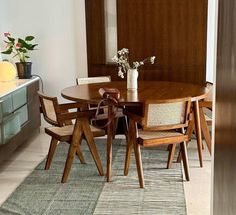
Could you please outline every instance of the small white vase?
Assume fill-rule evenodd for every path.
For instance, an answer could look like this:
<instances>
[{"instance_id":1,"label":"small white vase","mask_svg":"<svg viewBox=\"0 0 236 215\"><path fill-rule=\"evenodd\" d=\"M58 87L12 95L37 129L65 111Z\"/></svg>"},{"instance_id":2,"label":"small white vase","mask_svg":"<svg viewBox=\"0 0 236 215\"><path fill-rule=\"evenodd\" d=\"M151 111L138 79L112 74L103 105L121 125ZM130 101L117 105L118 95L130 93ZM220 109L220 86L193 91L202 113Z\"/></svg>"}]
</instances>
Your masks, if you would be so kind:
<instances>
[{"instance_id":1,"label":"small white vase","mask_svg":"<svg viewBox=\"0 0 236 215\"><path fill-rule=\"evenodd\" d=\"M138 70L136 69L129 69L127 73L127 90L137 90L138 86Z\"/></svg>"},{"instance_id":2,"label":"small white vase","mask_svg":"<svg viewBox=\"0 0 236 215\"><path fill-rule=\"evenodd\" d=\"M128 90L127 93L127 100L131 102L138 102L138 90Z\"/></svg>"}]
</instances>

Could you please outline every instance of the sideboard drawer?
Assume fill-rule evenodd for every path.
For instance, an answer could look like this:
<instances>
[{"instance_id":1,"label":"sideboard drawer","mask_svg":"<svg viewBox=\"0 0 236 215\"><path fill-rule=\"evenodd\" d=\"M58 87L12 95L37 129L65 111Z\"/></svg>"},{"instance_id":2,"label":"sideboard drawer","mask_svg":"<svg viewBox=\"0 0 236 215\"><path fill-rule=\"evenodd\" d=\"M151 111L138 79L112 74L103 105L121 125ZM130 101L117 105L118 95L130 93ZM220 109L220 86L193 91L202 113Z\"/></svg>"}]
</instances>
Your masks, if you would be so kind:
<instances>
[{"instance_id":1,"label":"sideboard drawer","mask_svg":"<svg viewBox=\"0 0 236 215\"><path fill-rule=\"evenodd\" d=\"M23 106L16 111L18 113L19 113L20 124L21 126L28 121L28 108L27 104Z\"/></svg>"},{"instance_id":2,"label":"sideboard drawer","mask_svg":"<svg viewBox=\"0 0 236 215\"><path fill-rule=\"evenodd\" d=\"M4 144L6 143L15 135L21 130L20 121L19 113L14 113L9 116L4 118L4 119L0 125L0 144Z\"/></svg>"},{"instance_id":3,"label":"sideboard drawer","mask_svg":"<svg viewBox=\"0 0 236 215\"><path fill-rule=\"evenodd\" d=\"M15 110L20 107L27 103L27 94L26 87L24 87L12 93L13 109L14 110Z\"/></svg>"},{"instance_id":4,"label":"sideboard drawer","mask_svg":"<svg viewBox=\"0 0 236 215\"><path fill-rule=\"evenodd\" d=\"M0 104L0 122L2 122L4 116L6 116L10 114L11 112L12 114L13 109L12 96L11 94L6 96L5 95L2 99L1 97Z\"/></svg>"}]
</instances>

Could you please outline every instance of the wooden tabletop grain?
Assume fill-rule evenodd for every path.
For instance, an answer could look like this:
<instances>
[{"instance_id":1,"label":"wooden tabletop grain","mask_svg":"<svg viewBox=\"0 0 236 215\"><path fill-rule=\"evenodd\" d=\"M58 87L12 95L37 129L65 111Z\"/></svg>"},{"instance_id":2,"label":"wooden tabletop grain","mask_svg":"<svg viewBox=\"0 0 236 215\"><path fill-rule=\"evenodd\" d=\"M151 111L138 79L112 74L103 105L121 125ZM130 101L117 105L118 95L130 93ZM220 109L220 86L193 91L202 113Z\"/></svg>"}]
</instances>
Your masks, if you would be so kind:
<instances>
[{"instance_id":1,"label":"wooden tabletop grain","mask_svg":"<svg viewBox=\"0 0 236 215\"><path fill-rule=\"evenodd\" d=\"M75 86L68 87L62 90L61 95L65 98L69 100L89 103L93 104L97 104L100 100L100 96L98 92L99 88L117 88L120 92L120 99L119 101L120 105L132 105L145 102L147 100L165 100L181 98L186 97L191 97L191 100L194 101L202 99L206 97L208 92L207 88L203 86L192 84L176 82L170 82L148 81L138 81L138 91L128 91L126 85L126 81L119 81L117 82L113 82L90 84L86 84Z\"/></svg>"}]
</instances>

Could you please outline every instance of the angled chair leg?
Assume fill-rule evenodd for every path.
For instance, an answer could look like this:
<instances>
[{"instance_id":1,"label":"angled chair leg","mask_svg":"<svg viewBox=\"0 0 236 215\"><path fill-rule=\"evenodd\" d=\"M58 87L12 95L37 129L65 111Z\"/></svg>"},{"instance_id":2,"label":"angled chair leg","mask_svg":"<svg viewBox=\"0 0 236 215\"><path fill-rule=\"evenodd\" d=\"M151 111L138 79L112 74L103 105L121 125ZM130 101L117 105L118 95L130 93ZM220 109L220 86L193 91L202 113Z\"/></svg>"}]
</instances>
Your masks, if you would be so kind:
<instances>
[{"instance_id":1,"label":"angled chair leg","mask_svg":"<svg viewBox=\"0 0 236 215\"><path fill-rule=\"evenodd\" d=\"M114 121L113 134L113 139L115 139L116 134L118 126L118 120L119 122L118 118L115 118Z\"/></svg>"},{"instance_id":2,"label":"angled chair leg","mask_svg":"<svg viewBox=\"0 0 236 215\"><path fill-rule=\"evenodd\" d=\"M136 141L133 143L135 156L136 164L138 175L139 180L140 188L144 188L145 184L144 183L144 178L143 173L142 162L140 148L140 146Z\"/></svg>"},{"instance_id":3,"label":"angled chair leg","mask_svg":"<svg viewBox=\"0 0 236 215\"><path fill-rule=\"evenodd\" d=\"M189 138L189 140L194 130L194 119L192 119L189 123L189 125L187 129L186 133L188 136ZM180 148L177 160L178 163L181 162L182 159L181 148ZM186 145L188 145L189 141L186 141Z\"/></svg>"},{"instance_id":4,"label":"angled chair leg","mask_svg":"<svg viewBox=\"0 0 236 215\"><path fill-rule=\"evenodd\" d=\"M57 146L58 140L57 141L54 137L53 139L52 137L49 150L46 163L45 166L45 170L48 170L50 167L55 151Z\"/></svg>"},{"instance_id":5,"label":"angled chair leg","mask_svg":"<svg viewBox=\"0 0 236 215\"><path fill-rule=\"evenodd\" d=\"M135 159L136 161L136 166L138 174L140 188L144 188L145 184L144 185L144 180L142 164L141 154L140 150L140 146L137 141L137 129L135 121L134 121L131 119L129 123L129 135L130 141L129 139L130 144L132 144L134 148Z\"/></svg>"},{"instance_id":6,"label":"angled chair leg","mask_svg":"<svg viewBox=\"0 0 236 215\"><path fill-rule=\"evenodd\" d=\"M170 147L169 152L167 165L167 169L171 168L172 166L173 161L175 153L176 145L177 144L170 144L169 147Z\"/></svg>"},{"instance_id":7,"label":"angled chair leg","mask_svg":"<svg viewBox=\"0 0 236 215\"><path fill-rule=\"evenodd\" d=\"M127 176L129 171L130 161L132 149L132 144L129 139L130 139L128 136L128 139L126 149L125 163L124 170L124 175Z\"/></svg>"},{"instance_id":8,"label":"angled chair leg","mask_svg":"<svg viewBox=\"0 0 236 215\"><path fill-rule=\"evenodd\" d=\"M207 145L210 155L211 153L211 138L209 129L205 118L204 113L202 108L200 108L200 118L202 131Z\"/></svg>"},{"instance_id":9,"label":"angled chair leg","mask_svg":"<svg viewBox=\"0 0 236 215\"><path fill-rule=\"evenodd\" d=\"M124 134L126 138L126 142L128 142L128 123L127 116L125 116L121 118L123 127L124 129Z\"/></svg>"},{"instance_id":10,"label":"angled chair leg","mask_svg":"<svg viewBox=\"0 0 236 215\"><path fill-rule=\"evenodd\" d=\"M104 174L102 164L98 154L96 146L94 142L93 135L90 129L89 123L88 119L85 119L81 120L81 121L83 128L84 135L94 160L100 175L103 176Z\"/></svg>"},{"instance_id":11,"label":"angled chair leg","mask_svg":"<svg viewBox=\"0 0 236 215\"><path fill-rule=\"evenodd\" d=\"M64 170L61 182L64 183L67 181L68 176L71 169L71 168L75 154L79 144L79 141L82 137L83 132L82 129L82 122L78 120L77 119L75 125L72 140L69 149L66 162L64 169Z\"/></svg>"},{"instance_id":12,"label":"angled chair leg","mask_svg":"<svg viewBox=\"0 0 236 215\"><path fill-rule=\"evenodd\" d=\"M187 155L186 142L182 142L181 141L180 146L182 153L183 163L185 174L186 180L188 181L190 180L189 173L188 159Z\"/></svg>"},{"instance_id":13,"label":"angled chair leg","mask_svg":"<svg viewBox=\"0 0 236 215\"><path fill-rule=\"evenodd\" d=\"M132 142L133 140L136 141L136 125L134 121L132 121L129 125L127 135L128 140L127 138L126 154L125 159L124 171L124 175L127 176L129 171L130 162L132 149L133 142Z\"/></svg>"},{"instance_id":14,"label":"angled chair leg","mask_svg":"<svg viewBox=\"0 0 236 215\"><path fill-rule=\"evenodd\" d=\"M81 138L77 148L76 153L81 163L82 164L86 164L83 154L81 150L81 146L82 138Z\"/></svg>"}]
</instances>

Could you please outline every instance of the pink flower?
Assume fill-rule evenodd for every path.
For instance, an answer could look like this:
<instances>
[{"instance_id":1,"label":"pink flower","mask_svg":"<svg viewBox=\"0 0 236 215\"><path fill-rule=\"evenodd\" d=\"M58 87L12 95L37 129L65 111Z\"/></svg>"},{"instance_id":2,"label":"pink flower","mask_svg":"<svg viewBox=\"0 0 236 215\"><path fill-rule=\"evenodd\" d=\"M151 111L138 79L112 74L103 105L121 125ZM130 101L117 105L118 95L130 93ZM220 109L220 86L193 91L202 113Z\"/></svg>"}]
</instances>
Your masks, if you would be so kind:
<instances>
[{"instance_id":1,"label":"pink flower","mask_svg":"<svg viewBox=\"0 0 236 215\"><path fill-rule=\"evenodd\" d=\"M10 33L9 32L5 32L4 35L6 37L10 36Z\"/></svg>"},{"instance_id":2,"label":"pink flower","mask_svg":"<svg viewBox=\"0 0 236 215\"><path fill-rule=\"evenodd\" d=\"M21 43L17 43L16 46L16 48L20 48L21 47Z\"/></svg>"}]
</instances>

